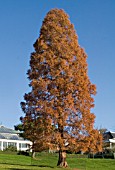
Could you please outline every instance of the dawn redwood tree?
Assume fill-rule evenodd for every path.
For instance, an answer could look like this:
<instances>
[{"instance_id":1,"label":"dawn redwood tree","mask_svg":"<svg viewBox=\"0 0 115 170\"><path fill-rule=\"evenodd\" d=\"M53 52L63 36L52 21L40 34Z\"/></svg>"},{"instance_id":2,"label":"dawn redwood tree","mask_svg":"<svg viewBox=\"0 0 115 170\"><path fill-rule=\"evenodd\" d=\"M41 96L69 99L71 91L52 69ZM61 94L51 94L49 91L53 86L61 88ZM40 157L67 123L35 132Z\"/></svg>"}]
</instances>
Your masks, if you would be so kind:
<instances>
[{"instance_id":1,"label":"dawn redwood tree","mask_svg":"<svg viewBox=\"0 0 115 170\"><path fill-rule=\"evenodd\" d=\"M90 82L88 75L87 56L84 50L79 46L78 42L78 38L75 31L74 27L71 23L67 14L63 10L59 9L53 9L48 12L44 20L41 28L39 37L36 41L34 45L35 51L31 54L30 61L30 68L27 73L28 77L30 81L31 92L25 94L24 99L25 101L20 103L23 111L24 111L25 115L22 119L26 137L34 142L33 149L38 150L42 150L49 147L58 147L59 151L59 159L57 165L64 167L68 166L67 165L66 158L66 152L67 150L87 152L85 151L93 151L93 152L101 150L101 146L102 138L94 127L95 115L90 111L94 106L94 101L93 97L96 93L96 86Z\"/></svg>"}]
</instances>

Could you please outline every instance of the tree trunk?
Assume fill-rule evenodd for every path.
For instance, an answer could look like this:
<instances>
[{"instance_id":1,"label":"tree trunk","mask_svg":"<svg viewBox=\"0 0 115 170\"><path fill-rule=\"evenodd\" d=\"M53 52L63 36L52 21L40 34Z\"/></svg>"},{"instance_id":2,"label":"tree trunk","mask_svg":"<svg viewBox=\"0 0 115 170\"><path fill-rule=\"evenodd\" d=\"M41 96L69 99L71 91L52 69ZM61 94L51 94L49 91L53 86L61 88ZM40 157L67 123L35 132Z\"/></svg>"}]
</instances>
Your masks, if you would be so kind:
<instances>
[{"instance_id":1,"label":"tree trunk","mask_svg":"<svg viewBox=\"0 0 115 170\"><path fill-rule=\"evenodd\" d=\"M64 167L68 167L68 165L66 161L66 152L65 151L61 151L60 149L59 153L59 157L58 161L57 166Z\"/></svg>"},{"instance_id":2,"label":"tree trunk","mask_svg":"<svg viewBox=\"0 0 115 170\"><path fill-rule=\"evenodd\" d=\"M35 159L35 152L36 151L32 150L32 158Z\"/></svg>"}]
</instances>

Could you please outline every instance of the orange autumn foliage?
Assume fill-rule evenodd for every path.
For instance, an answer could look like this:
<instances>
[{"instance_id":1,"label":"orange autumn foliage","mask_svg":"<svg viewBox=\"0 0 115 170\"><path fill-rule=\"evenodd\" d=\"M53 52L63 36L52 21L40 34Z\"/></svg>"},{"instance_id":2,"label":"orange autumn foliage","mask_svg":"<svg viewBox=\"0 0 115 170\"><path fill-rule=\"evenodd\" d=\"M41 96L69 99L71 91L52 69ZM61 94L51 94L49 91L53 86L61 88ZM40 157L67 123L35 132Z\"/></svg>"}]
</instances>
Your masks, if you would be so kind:
<instances>
[{"instance_id":1,"label":"orange autumn foliage","mask_svg":"<svg viewBox=\"0 0 115 170\"><path fill-rule=\"evenodd\" d=\"M30 82L31 92L30 92L24 96L24 102L21 103L22 109L24 111L25 115L22 120L22 122L25 128L25 133L26 137L38 145L38 150L48 148L48 144L58 146L59 150L64 151L62 150L83 151L89 151L90 148L94 151L98 151L101 150L101 142L102 140L100 135L94 127L95 115L90 111L94 106L94 101L93 97L96 93L96 86L90 82L88 75L87 55L84 50L79 46L78 42L78 38L73 25L70 21L68 16L63 10L59 9L53 9L47 13L42 25L39 38L36 41L34 45L35 51L31 54L30 61L30 68L27 73Z\"/></svg>"}]
</instances>

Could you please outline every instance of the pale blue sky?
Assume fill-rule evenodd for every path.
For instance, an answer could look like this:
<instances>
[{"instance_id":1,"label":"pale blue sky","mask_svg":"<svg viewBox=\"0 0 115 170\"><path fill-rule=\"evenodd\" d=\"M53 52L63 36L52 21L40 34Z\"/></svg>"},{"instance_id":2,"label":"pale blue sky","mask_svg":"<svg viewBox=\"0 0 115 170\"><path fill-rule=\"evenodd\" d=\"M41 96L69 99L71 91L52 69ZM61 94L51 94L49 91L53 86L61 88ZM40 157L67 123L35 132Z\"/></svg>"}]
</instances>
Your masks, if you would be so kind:
<instances>
[{"instance_id":1,"label":"pale blue sky","mask_svg":"<svg viewBox=\"0 0 115 170\"><path fill-rule=\"evenodd\" d=\"M28 82L27 78L26 73L29 67L30 52L33 52L33 44L38 37L41 25L44 18L49 10L53 8L61 8L65 10L68 14L72 23L73 23L77 32L79 39L79 43L85 50L88 56L88 73L92 83L96 84L97 88L97 94L95 98L95 107L93 110L96 116L95 123L95 127L103 127L109 130L115 130L115 63L115 0L56 0L58 1L50 0L0 0L0 123L8 127L13 127L20 122L19 118L24 115L20 107L20 103L23 99L23 94L29 91Z\"/></svg>"}]
</instances>

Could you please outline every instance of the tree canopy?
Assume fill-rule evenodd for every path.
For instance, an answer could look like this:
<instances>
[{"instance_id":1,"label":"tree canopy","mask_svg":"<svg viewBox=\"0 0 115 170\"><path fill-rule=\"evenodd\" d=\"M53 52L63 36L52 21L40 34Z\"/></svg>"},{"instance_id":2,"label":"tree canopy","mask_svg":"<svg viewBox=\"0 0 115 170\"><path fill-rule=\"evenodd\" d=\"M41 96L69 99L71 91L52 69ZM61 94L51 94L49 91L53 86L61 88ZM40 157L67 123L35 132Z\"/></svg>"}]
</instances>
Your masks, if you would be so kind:
<instances>
[{"instance_id":1,"label":"tree canopy","mask_svg":"<svg viewBox=\"0 0 115 170\"><path fill-rule=\"evenodd\" d=\"M88 76L87 56L84 50L78 43L78 38L75 30L73 24L70 23L69 16L61 9L51 9L47 14L42 24L39 37L34 44L35 51L31 54L30 59L30 68L27 73L30 83L31 91L24 95L24 102L21 102L21 106L23 111L24 111L25 115L22 119L22 121L27 138L34 142L39 150L43 150L44 148L57 146L59 150L59 158L58 165L66 166L66 162L63 159L62 153L69 149L73 151L80 151L84 152L92 150L94 152L101 149L101 137L98 132L94 127L95 115L90 111L94 106L94 99L93 97L96 93L96 86L92 84Z\"/></svg>"}]
</instances>

